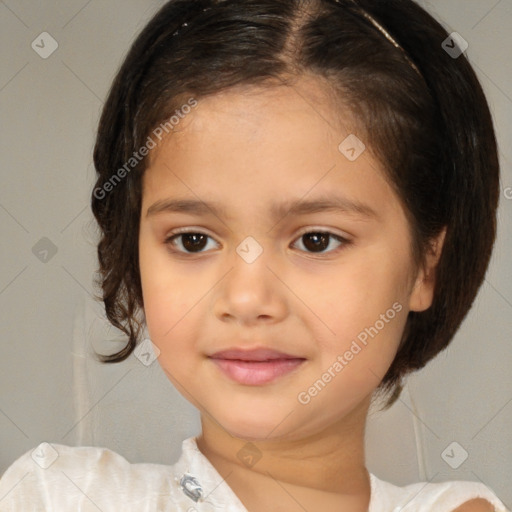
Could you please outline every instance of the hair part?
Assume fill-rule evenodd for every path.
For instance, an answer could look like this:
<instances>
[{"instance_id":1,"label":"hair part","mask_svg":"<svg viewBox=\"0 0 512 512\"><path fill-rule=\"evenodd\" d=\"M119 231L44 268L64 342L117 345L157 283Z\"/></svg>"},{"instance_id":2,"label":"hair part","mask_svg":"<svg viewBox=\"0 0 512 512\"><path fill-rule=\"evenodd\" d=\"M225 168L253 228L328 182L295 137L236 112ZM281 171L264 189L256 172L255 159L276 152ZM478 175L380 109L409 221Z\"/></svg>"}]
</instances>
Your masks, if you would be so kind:
<instances>
[{"instance_id":1,"label":"hair part","mask_svg":"<svg viewBox=\"0 0 512 512\"><path fill-rule=\"evenodd\" d=\"M238 88L290 86L306 75L316 76L325 86L326 98L344 108L349 104L359 136L383 165L386 177L404 206L411 234L413 260L418 268L424 265L433 239L446 227L444 246L435 273L436 284L432 306L424 312L410 311L397 354L377 390L388 395L387 408L399 397L405 375L420 368L447 347L466 316L485 277L496 235L496 213L499 196L499 167L493 123L482 88L465 55L453 60L440 46L449 34L434 18L411 0L222 0L170 0L156 13L134 42L116 76L101 115L94 152L97 180L91 200L92 210L102 232L98 246L99 278L107 319L128 336L127 345L119 352L98 358L106 363L125 360L136 346L144 322L136 316L144 309L138 259L138 236L142 198L142 178L148 162L144 157L110 192L99 197L97 193L146 141L150 134L192 96L196 100ZM370 15L399 44L398 49L364 14Z\"/></svg>"}]
</instances>

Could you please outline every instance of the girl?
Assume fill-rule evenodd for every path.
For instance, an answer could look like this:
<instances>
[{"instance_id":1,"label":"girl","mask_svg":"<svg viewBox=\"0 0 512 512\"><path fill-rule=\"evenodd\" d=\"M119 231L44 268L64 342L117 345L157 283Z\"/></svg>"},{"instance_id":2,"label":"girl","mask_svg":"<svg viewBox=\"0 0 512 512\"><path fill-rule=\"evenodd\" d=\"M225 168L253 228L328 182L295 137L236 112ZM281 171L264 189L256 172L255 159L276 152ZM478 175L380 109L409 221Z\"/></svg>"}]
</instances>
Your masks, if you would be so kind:
<instances>
[{"instance_id":1,"label":"girl","mask_svg":"<svg viewBox=\"0 0 512 512\"><path fill-rule=\"evenodd\" d=\"M102 113L94 155L98 179L92 195L92 208L103 234L98 246L103 299L109 320L129 336L126 348L102 361L123 361L133 352L146 326L161 365L171 382L201 413L202 435L184 440L182 456L175 465L133 464L108 449L44 444L13 463L0 482L1 510L273 511L376 512L407 511L506 511L489 487L473 482L419 483L400 488L379 479L365 468L364 443L365 422L371 401L384 397L388 408L399 396L406 374L421 368L451 342L483 282L495 238L500 171L492 121L482 89L462 52L461 43L411 0L172 0L163 6L135 41L114 82Z\"/></svg>"}]
</instances>

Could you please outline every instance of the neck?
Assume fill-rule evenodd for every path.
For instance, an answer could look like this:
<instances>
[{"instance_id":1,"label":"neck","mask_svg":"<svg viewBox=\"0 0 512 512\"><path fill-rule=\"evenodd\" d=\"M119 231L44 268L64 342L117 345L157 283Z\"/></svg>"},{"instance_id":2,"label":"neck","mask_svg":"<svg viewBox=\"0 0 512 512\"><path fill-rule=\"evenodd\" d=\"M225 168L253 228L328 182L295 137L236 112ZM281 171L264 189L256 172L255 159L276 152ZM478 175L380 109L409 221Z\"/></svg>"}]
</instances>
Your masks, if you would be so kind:
<instances>
[{"instance_id":1,"label":"neck","mask_svg":"<svg viewBox=\"0 0 512 512\"><path fill-rule=\"evenodd\" d=\"M206 456L232 489L241 499L245 496L251 502L250 496L267 492L271 488L282 487L281 492L287 494L315 496L324 498L329 495L340 503L344 497L348 501L364 504L360 510L367 510L370 492L370 480L365 465L364 438L366 417L370 401L369 397L347 416L331 424L321 431L302 437L291 439L285 437L275 438L264 438L250 441L251 445L257 449L252 452L247 441L233 436L205 415L201 416L202 434L197 437L198 448Z\"/></svg>"}]
</instances>

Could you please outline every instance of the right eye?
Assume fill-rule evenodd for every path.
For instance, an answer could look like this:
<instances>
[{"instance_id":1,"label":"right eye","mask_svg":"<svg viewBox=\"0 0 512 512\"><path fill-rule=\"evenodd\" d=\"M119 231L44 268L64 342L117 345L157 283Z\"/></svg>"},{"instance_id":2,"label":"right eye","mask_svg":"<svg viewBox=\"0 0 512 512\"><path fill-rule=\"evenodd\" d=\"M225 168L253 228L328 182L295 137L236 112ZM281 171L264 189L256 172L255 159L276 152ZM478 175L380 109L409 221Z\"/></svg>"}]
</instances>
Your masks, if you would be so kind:
<instances>
[{"instance_id":1,"label":"right eye","mask_svg":"<svg viewBox=\"0 0 512 512\"><path fill-rule=\"evenodd\" d=\"M171 251L187 254L192 254L204 252L202 249L206 246L206 241L210 236L200 232L186 231L175 231L168 236L165 240L164 243L169 246ZM184 250L175 248L181 246ZM176 242L181 238L181 243Z\"/></svg>"}]
</instances>

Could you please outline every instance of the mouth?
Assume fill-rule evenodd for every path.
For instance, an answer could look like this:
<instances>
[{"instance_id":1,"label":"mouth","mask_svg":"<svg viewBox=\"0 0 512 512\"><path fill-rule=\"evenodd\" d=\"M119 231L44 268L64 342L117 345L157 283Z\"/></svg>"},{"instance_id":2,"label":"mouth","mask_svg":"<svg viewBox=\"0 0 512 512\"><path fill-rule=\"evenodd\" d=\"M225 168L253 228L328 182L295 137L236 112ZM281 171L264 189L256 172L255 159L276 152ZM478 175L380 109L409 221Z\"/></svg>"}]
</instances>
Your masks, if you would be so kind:
<instances>
[{"instance_id":1,"label":"mouth","mask_svg":"<svg viewBox=\"0 0 512 512\"><path fill-rule=\"evenodd\" d=\"M230 349L223 351L217 352L209 357L221 372L232 380L240 384L256 386L269 383L295 370L303 364L306 359L298 356L267 349L256 349L250 350Z\"/></svg>"}]
</instances>

